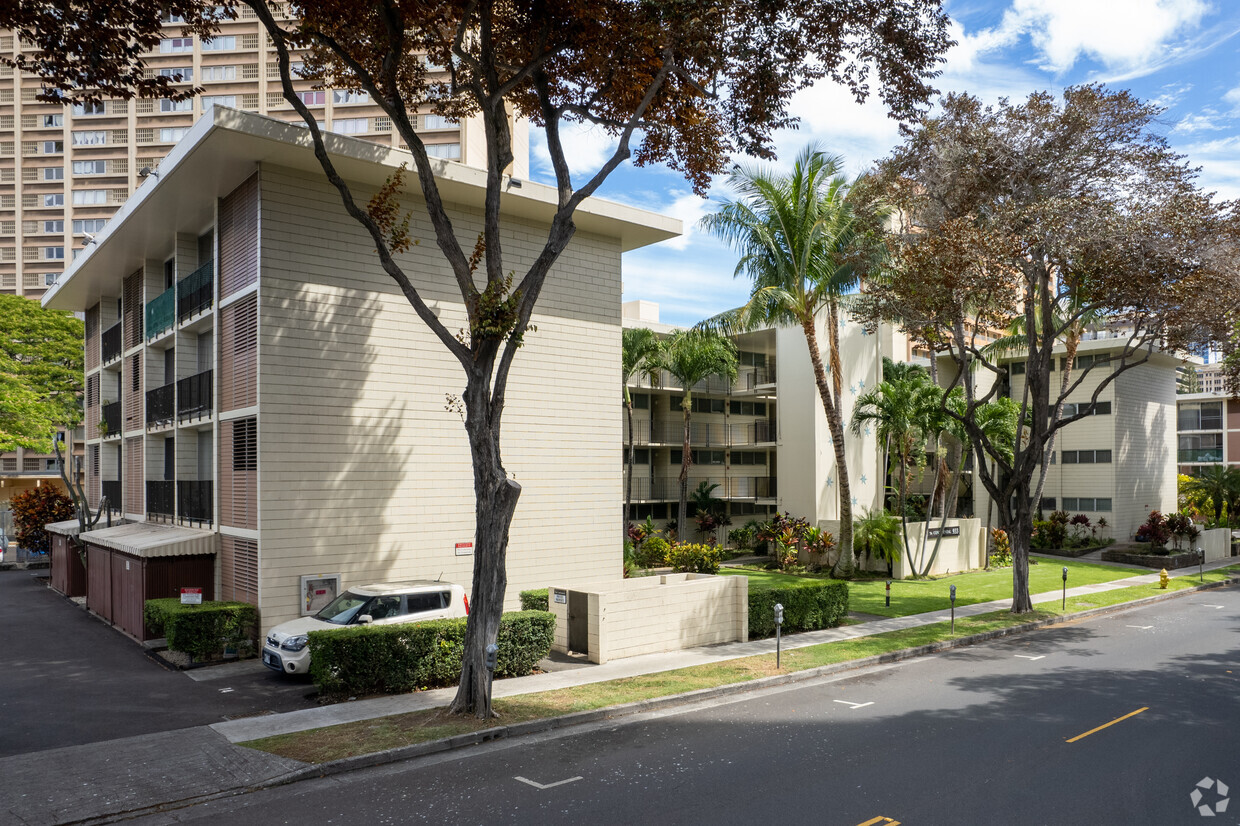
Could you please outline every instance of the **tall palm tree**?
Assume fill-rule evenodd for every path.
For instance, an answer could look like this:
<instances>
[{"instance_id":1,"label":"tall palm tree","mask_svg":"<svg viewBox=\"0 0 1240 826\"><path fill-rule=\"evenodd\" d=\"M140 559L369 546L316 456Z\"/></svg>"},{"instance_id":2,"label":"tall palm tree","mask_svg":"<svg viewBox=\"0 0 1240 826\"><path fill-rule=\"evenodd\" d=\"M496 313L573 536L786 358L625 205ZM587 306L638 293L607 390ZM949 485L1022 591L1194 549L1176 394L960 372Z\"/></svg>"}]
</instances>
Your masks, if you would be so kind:
<instances>
[{"instance_id":1,"label":"tall palm tree","mask_svg":"<svg viewBox=\"0 0 1240 826\"><path fill-rule=\"evenodd\" d=\"M677 379L684 391L681 402L683 414L683 439L681 468L679 476L679 503L677 527L679 535L683 537L687 528L688 472L692 463L690 438L691 432L692 387L710 376L721 376L731 381L737 377L737 350L733 342L715 330L693 328L679 331L660 341L653 362L654 367L664 370Z\"/></svg>"},{"instance_id":2,"label":"tall palm tree","mask_svg":"<svg viewBox=\"0 0 1240 826\"><path fill-rule=\"evenodd\" d=\"M637 375L645 375L652 378L658 373L654 361L658 351L657 337L652 330L645 328L625 328L622 333L622 386L628 426L628 440L625 465L625 483L624 524L628 523L632 497L632 477L635 460L635 444L633 424L633 404L628 385L630 380Z\"/></svg>"},{"instance_id":3,"label":"tall palm tree","mask_svg":"<svg viewBox=\"0 0 1240 826\"><path fill-rule=\"evenodd\" d=\"M809 145L798 155L790 173L784 175L756 167L736 167L727 180L739 198L725 201L716 212L701 219L701 227L732 245L741 255L735 274L747 276L753 282L749 302L742 308L704 323L743 331L773 324L794 324L801 327L807 343L818 390L830 431L835 454L840 521L840 547L852 548L852 501L845 450L841 392L843 371L839 343L841 299L858 287L860 275L872 262L865 253L867 219L881 212L875 207L850 202L851 185L841 173L842 161ZM841 553L832 574L840 577L852 574L853 554ZM824 323L830 371L824 366L818 331Z\"/></svg>"},{"instance_id":4,"label":"tall palm tree","mask_svg":"<svg viewBox=\"0 0 1240 826\"><path fill-rule=\"evenodd\" d=\"M1211 465L1202 468L1197 474L1183 484L1183 491L1188 494L1211 498L1216 524L1220 522L1224 503L1228 503L1229 523L1233 515L1233 505L1240 496L1240 468L1221 465Z\"/></svg>"}]
</instances>

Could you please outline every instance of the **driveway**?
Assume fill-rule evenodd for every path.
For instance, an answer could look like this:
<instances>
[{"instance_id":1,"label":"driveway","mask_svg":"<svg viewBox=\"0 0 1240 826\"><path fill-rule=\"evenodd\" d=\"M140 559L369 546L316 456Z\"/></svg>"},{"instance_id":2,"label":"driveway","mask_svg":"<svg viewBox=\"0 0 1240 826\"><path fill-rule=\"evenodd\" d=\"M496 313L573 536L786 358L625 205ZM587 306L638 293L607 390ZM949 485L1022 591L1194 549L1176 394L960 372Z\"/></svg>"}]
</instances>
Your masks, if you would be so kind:
<instances>
[{"instance_id":1,"label":"driveway","mask_svg":"<svg viewBox=\"0 0 1240 826\"><path fill-rule=\"evenodd\" d=\"M262 667L256 660L179 672L152 659L136 643L47 587L47 580L28 571L0 571L0 757L207 724L240 717L289 711L315 706L312 683L283 677Z\"/></svg>"}]
</instances>

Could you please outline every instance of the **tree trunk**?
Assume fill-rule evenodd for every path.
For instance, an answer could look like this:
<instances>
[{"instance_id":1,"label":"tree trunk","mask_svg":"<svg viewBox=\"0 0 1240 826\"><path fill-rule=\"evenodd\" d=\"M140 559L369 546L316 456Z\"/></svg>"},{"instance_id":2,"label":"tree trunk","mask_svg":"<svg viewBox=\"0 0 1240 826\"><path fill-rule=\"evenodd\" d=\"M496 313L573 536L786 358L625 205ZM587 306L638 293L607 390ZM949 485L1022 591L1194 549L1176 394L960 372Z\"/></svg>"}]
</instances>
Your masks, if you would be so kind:
<instances>
[{"instance_id":1,"label":"tree trunk","mask_svg":"<svg viewBox=\"0 0 1240 826\"><path fill-rule=\"evenodd\" d=\"M939 533L938 537L936 537L934 547L929 559L920 575L924 576L928 574L940 550L944 530L946 526L946 522L949 517L946 509L944 509L940 518ZM947 496L949 498L955 495L957 491L963 468L963 459L955 471Z\"/></svg>"},{"instance_id":2,"label":"tree trunk","mask_svg":"<svg viewBox=\"0 0 1240 826\"><path fill-rule=\"evenodd\" d=\"M916 571L912 558L907 526L906 507L907 479L907 457L900 456L900 480L898 496L904 547L905 558L908 563L910 570Z\"/></svg>"},{"instance_id":3,"label":"tree trunk","mask_svg":"<svg viewBox=\"0 0 1240 826\"><path fill-rule=\"evenodd\" d=\"M632 497L632 478L635 461L635 442L633 428L633 407L631 399L626 398L626 411L628 427L628 441L626 458L625 495L622 525L625 530L624 535L627 539L627 528L629 523Z\"/></svg>"},{"instance_id":4,"label":"tree trunk","mask_svg":"<svg viewBox=\"0 0 1240 826\"><path fill-rule=\"evenodd\" d=\"M837 403L838 399L833 398L818 346L814 318L810 316L802 320L802 328L806 338L816 383L828 422L835 455L840 520L839 543L841 549L847 549L848 553L841 553L832 571L834 577L846 577L852 575L852 513L851 496L845 451L844 429ZM837 381L841 367L833 366ZM834 312L828 320L828 325L833 325Z\"/></svg>"},{"instance_id":5,"label":"tree trunk","mask_svg":"<svg viewBox=\"0 0 1240 826\"><path fill-rule=\"evenodd\" d=\"M1020 485L1017 490L1014 518L1009 526L1009 533L1013 562L1013 599L1011 613L1025 613L1033 610L1029 589L1029 574L1028 569L1030 544L1032 531L1032 515L1027 485Z\"/></svg>"},{"instance_id":6,"label":"tree trunk","mask_svg":"<svg viewBox=\"0 0 1240 826\"><path fill-rule=\"evenodd\" d=\"M683 418L683 444L681 470L679 476L679 504L677 526L677 540L682 542L687 533L688 470L691 464L691 450L690 397L687 390L682 402Z\"/></svg>"},{"instance_id":7,"label":"tree trunk","mask_svg":"<svg viewBox=\"0 0 1240 826\"><path fill-rule=\"evenodd\" d=\"M1060 392L1054 408L1053 418L1057 422L1061 414L1063 401L1070 383L1070 378L1079 341L1074 336L1070 336L1065 344L1064 368L1062 372ZM1041 511L1041 501L1045 483L1048 474L1050 459L1056 442L1057 430L1053 430L1050 434L1042 454L1042 461L1036 491L1033 498L1034 508Z\"/></svg>"}]
</instances>

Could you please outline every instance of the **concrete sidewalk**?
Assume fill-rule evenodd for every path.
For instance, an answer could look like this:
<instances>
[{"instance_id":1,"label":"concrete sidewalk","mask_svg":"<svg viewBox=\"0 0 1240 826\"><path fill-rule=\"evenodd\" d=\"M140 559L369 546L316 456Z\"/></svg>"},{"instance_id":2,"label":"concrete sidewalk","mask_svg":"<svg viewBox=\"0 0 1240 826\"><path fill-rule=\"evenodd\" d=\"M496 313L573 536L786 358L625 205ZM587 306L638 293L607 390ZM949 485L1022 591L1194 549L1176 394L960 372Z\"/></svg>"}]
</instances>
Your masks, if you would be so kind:
<instances>
[{"instance_id":1,"label":"concrete sidewalk","mask_svg":"<svg viewBox=\"0 0 1240 826\"><path fill-rule=\"evenodd\" d=\"M168 732L20 755L0 760L0 821L27 824L62 824L106 821L121 814L149 811L157 807L239 793L307 768L305 764L235 745L245 740L445 706L456 689L443 689L242 719ZM773 652L774 640L768 639L623 659L604 664L496 682L493 696L500 697L551 690ZM847 627L790 635L782 644L788 649L918 627L948 619L950 610L880 620ZM1079 596L1158 581L1155 572L1106 583L1067 589L1068 596ZM966 617L1006 608L1008 599L956 608L957 617ZM1033 596L1035 604L1059 600L1061 591ZM1204 566L1209 570L1232 564L1232 559ZM1179 571L1178 576L1194 576L1195 572Z\"/></svg>"}]
</instances>

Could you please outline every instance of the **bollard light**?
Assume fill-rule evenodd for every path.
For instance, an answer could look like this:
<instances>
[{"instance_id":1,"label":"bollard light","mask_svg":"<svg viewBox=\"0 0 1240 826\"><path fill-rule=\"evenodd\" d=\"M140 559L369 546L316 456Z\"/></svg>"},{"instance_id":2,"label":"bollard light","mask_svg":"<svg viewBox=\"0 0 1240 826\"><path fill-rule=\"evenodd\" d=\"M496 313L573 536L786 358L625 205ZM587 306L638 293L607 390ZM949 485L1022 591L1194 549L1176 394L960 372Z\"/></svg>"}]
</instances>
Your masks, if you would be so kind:
<instances>
[{"instance_id":1,"label":"bollard light","mask_svg":"<svg viewBox=\"0 0 1240 826\"><path fill-rule=\"evenodd\" d=\"M784 617L784 609L781 603L777 603L774 607L774 616L776 627L777 651L777 671L780 667L781 657L781 630Z\"/></svg>"},{"instance_id":2,"label":"bollard light","mask_svg":"<svg viewBox=\"0 0 1240 826\"><path fill-rule=\"evenodd\" d=\"M951 611L951 633L954 633L954 609L956 598L956 586L951 584L950 589Z\"/></svg>"},{"instance_id":3,"label":"bollard light","mask_svg":"<svg viewBox=\"0 0 1240 826\"><path fill-rule=\"evenodd\" d=\"M1068 576L1068 568L1064 565L1062 569L1063 587L1062 610L1066 610L1066 583Z\"/></svg>"},{"instance_id":4,"label":"bollard light","mask_svg":"<svg viewBox=\"0 0 1240 826\"><path fill-rule=\"evenodd\" d=\"M886 607L890 607L891 601L891 587L892 583L889 579L886 583Z\"/></svg>"},{"instance_id":5,"label":"bollard light","mask_svg":"<svg viewBox=\"0 0 1240 826\"><path fill-rule=\"evenodd\" d=\"M497 666L498 648L497 643L492 643L485 647L485 656L484 663L488 672L487 693L487 714L491 714L491 702L494 673Z\"/></svg>"},{"instance_id":6,"label":"bollard light","mask_svg":"<svg viewBox=\"0 0 1240 826\"><path fill-rule=\"evenodd\" d=\"M1204 561L1205 553L1204 548L1200 547L1196 550L1199 557L1199 581L1204 582Z\"/></svg>"}]
</instances>

